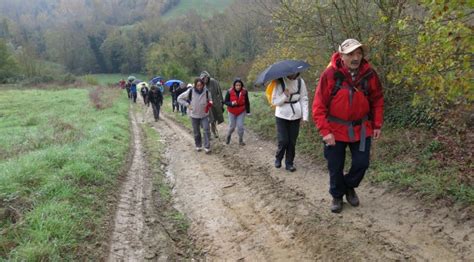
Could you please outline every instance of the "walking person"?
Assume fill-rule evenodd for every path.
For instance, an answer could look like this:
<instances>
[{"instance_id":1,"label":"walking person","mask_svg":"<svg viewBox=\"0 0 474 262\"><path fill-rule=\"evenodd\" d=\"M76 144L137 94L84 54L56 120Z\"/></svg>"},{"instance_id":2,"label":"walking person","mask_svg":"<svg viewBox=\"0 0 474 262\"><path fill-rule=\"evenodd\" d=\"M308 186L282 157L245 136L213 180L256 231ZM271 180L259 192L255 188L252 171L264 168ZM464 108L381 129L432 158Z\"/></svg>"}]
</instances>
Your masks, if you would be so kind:
<instances>
[{"instance_id":1,"label":"walking person","mask_svg":"<svg viewBox=\"0 0 474 262\"><path fill-rule=\"evenodd\" d=\"M346 195L347 202L353 206L359 206L359 199L355 191L362 180L369 165L369 160L371 144L371 138L378 139L381 134L381 129L383 122L383 109L384 103L381 83L377 74L365 58L367 54L367 48L355 39L347 39L339 47L338 52L333 54L330 65L321 75L316 91L312 109L314 121L322 137L324 144L324 155L328 164L330 185L329 192L333 198L330 210L335 213L341 212L343 207L343 196ZM350 171L344 175L344 165L347 146L350 150L352 161Z\"/></svg>"},{"instance_id":2,"label":"walking person","mask_svg":"<svg viewBox=\"0 0 474 262\"><path fill-rule=\"evenodd\" d=\"M176 112L179 112L179 106L177 100L179 88L179 83L175 82L171 84L170 91L172 99L172 110L174 113L176 108Z\"/></svg>"},{"instance_id":3,"label":"walking person","mask_svg":"<svg viewBox=\"0 0 474 262\"><path fill-rule=\"evenodd\" d=\"M145 83L143 83L141 87L141 88L140 92L143 99L145 105L149 105L148 102L149 104L147 97L147 96L149 92L149 90Z\"/></svg>"},{"instance_id":4,"label":"walking person","mask_svg":"<svg viewBox=\"0 0 474 262\"><path fill-rule=\"evenodd\" d=\"M224 103L227 107L228 114L229 118L229 128L226 135L226 144L230 144L232 134L237 126L239 140L239 145L244 146L245 144L243 140L244 130L244 121L246 114L250 114L250 104L247 91L244 87L244 83L239 79L234 80L232 88L227 91L224 101Z\"/></svg>"},{"instance_id":5,"label":"walking person","mask_svg":"<svg viewBox=\"0 0 474 262\"><path fill-rule=\"evenodd\" d=\"M147 98L148 102L148 107L151 104L153 111L155 122L159 120L160 119L159 114L160 116L160 109L163 103L163 97L162 93L158 88L156 85L152 85L148 94Z\"/></svg>"},{"instance_id":6,"label":"walking person","mask_svg":"<svg viewBox=\"0 0 474 262\"><path fill-rule=\"evenodd\" d=\"M194 87L189 89L185 92L180 95L177 100L179 104L185 105L189 110L189 115L191 119L192 123L193 130L196 149L198 152L202 150L203 143L201 133L201 128L203 129L204 143L204 149L207 154L211 152L210 143L209 111L213 104L212 95L209 90L205 86L203 80L198 77L194 82Z\"/></svg>"},{"instance_id":7,"label":"walking person","mask_svg":"<svg viewBox=\"0 0 474 262\"><path fill-rule=\"evenodd\" d=\"M214 100L214 102L209 114L209 119L211 127L211 130L215 138L218 138L218 134L217 125L224 122L223 113L224 112L222 92L218 81L210 76L210 75L206 70L200 73L200 77L203 81L206 87L210 92Z\"/></svg>"},{"instance_id":8,"label":"walking person","mask_svg":"<svg viewBox=\"0 0 474 262\"><path fill-rule=\"evenodd\" d=\"M128 81L125 86L128 98L129 99L131 99L132 98L131 93L131 87L133 80L128 80Z\"/></svg>"},{"instance_id":9,"label":"walking person","mask_svg":"<svg viewBox=\"0 0 474 262\"><path fill-rule=\"evenodd\" d=\"M296 171L296 167L294 166L295 148L299 133L300 123L302 119L306 123L308 120L308 98L306 86L304 80L297 73L286 77L280 78L277 85L273 90L272 95L272 104L276 106L275 110L278 144L277 153L276 151L275 167L280 169L283 158L285 158L285 162L286 170L292 172Z\"/></svg>"},{"instance_id":10,"label":"walking person","mask_svg":"<svg viewBox=\"0 0 474 262\"><path fill-rule=\"evenodd\" d=\"M131 82L133 83L131 83L130 91L130 95L133 102L136 103L137 95L137 88L136 83Z\"/></svg>"}]
</instances>

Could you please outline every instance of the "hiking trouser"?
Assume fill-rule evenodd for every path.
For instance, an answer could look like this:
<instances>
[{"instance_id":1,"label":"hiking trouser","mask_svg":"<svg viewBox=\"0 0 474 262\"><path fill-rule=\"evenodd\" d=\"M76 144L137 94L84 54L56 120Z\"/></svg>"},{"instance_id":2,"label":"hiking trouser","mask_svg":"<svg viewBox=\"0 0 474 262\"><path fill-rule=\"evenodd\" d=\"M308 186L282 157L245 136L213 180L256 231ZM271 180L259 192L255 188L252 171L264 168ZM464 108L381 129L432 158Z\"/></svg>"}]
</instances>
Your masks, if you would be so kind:
<instances>
[{"instance_id":1,"label":"hiking trouser","mask_svg":"<svg viewBox=\"0 0 474 262\"><path fill-rule=\"evenodd\" d=\"M137 93L136 92L132 92L131 95L134 103L136 103L137 95Z\"/></svg>"},{"instance_id":2,"label":"hiking trouser","mask_svg":"<svg viewBox=\"0 0 474 262\"><path fill-rule=\"evenodd\" d=\"M142 95L144 104L147 105L147 95Z\"/></svg>"},{"instance_id":3,"label":"hiking trouser","mask_svg":"<svg viewBox=\"0 0 474 262\"><path fill-rule=\"evenodd\" d=\"M151 103L153 111L154 119L157 120L159 119L160 109L160 105L158 104Z\"/></svg>"},{"instance_id":4,"label":"hiking trouser","mask_svg":"<svg viewBox=\"0 0 474 262\"><path fill-rule=\"evenodd\" d=\"M178 113L179 111L179 106L177 101L177 97L174 95L172 95L172 111L175 112L175 108Z\"/></svg>"},{"instance_id":5,"label":"hiking trouser","mask_svg":"<svg viewBox=\"0 0 474 262\"><path fill-rule=\"evenodd\" d=\"M126 89L128 98L131 99L131 93L130 89L126 88L128 89Z\"/></svg>"},{"instance_id":6,"label":"hiking trouser","mask_svg":"<svg viewBox=\"0 0 474 262\"><path fill-rule=\"evenodd\" d=\"M203 118L191 118L192 122L193 131L195 143L195 146L199 148L202 147L202 143L201 128L203 129L204 141L204 148L210 149L210 135L209 120L207 116Z\"/></svg>"},{"instance_id":7,"label":"hiking trouser","mask_svg":"<svg viewBox=\"0 0 474 262\"><path fill-rule=\"evenodd\" d=\"M187 107L183 105L180 105L180 110L182 114L183 115L187 114Z\"/></svg>"},{"instance_id":8,"label":"hiking trouser","mask_svg":"<svg viewBox=\"0 0 474 262\"><path fill-rule=\"evenodd\" d=\"M295 154L295 149L297 138L299 134L300 120L302 119L292 120L288 120L276 117L277 134L278 142L278 147L276 155L276 160L281 161L285 155L285 162L286 166L293 166L294 162Z\"/></svg>"},{"instance_id":9,"label":"hiking trouser","mask_svg":"<svg viewBox=\"0 0 474 262\"><path fill-rule=\"evenodd\" d=\"M335 198L341 198L346 193L347 189L358 187L364 176L369 164L371 142L371 138L369 136L366 140L365 148L364 152L359 151L360 141L354 142L346 142L336 141L335 146L324 146L324 157L327 159L330 178L330 186L329 193ZM346 151L347 145L351 152L351 159L352 157L351 167L348 174L344 175L344 167Z\"/></svg>"},{"instance_id":10,"label":"hiking trouser","mask_svg":"<svg viewBox=\"0 0 474 262\"><path fill-rule=\"evenodd\" d=\"M244 121L246 113L247 112L243 112L237 116L229 112L228 114L229 118L229 128L227 134L228 137L230 137L234 131L237 126L237 130L239 137L239 141L241 141L243 140L244 130Z\"/></svg>"}]
</instances>

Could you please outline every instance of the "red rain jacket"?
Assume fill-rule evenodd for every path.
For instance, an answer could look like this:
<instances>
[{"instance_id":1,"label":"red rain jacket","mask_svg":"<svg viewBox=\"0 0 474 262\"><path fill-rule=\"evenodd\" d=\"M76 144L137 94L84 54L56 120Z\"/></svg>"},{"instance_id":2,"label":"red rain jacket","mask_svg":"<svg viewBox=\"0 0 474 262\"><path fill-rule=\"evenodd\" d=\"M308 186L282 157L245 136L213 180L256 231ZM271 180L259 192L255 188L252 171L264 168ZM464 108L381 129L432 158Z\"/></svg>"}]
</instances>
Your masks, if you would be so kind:
<instances>
[{"instance_id":1,"label":"red rain jacket","mask_svg":"<svg viewBox=\"0 0 474 262\"><path fill-rule=\"evenodd\" d=\"M383 122L383 109L384 103L382 89L378 76L365 59L362 60L356 79L353 81L348 69L342 65L342 61L339 53L334 53L331 59L331 63L321 75L315 94L312 109L312 117L320 133L323 137L331 133L335 136L335 141L349 142L360 141L360 135L361 125L354 125L355 139L351 141L348 134L348 126L340 123L332 122L328 121L328 115L347 121L356 121L368 116L370 120L363 122L366 126L366 137L372 136L374 129L381 129ZM340 71L344 76L344 80L339 91L331 99L331 93L336 84L335 72ZM361 79L368 74L367 78L368 96L364 95ZM349 89L355 86L351 106L349 100L350 93Z\"/></svg>"}]
</instances>

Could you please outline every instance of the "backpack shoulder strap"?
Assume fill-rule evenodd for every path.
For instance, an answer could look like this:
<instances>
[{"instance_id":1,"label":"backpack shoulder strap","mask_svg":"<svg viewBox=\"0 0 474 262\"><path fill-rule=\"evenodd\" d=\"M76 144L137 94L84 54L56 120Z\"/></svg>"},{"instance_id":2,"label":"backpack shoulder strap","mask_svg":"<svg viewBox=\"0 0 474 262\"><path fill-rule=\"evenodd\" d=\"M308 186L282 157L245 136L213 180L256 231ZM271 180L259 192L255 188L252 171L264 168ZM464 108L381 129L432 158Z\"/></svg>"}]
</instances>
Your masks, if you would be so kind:
<instances>
[{"instance_id":1,"label":"backpack shoulder strap","mask_svg":"<svg viewBox=\"0 0 474 262\"><path fill-rule=\"evenodd\" d=\"M369 96L369 89L368 82L372 75L373 75L373 71L371 70L361 78L360 81L362 89L361 89L364 93L365 96Z\"/></svg>"},{"instance_id":2,"label":"backpack shoulder strap","mask_svg":"<svg viewBox=\"0 0 474 262\"><path fill-rule=\"evenodd\" d=\"M286 88L286 85L283 79L284 78L280 78L278 79L282 87L283 92Z\"/></svg>"},{"instance_id":3,"label":"backpack shoulder strap","mask_svg":"<svg viewBox=\"0 0 474 262\"><path fill-rule=\"evenodd\" d=\"M302 82L301 78L298 78L298 83L297 90L296 94L300 94L300 93Z\"/></svg>"},{"instance_id":4,"label":"backpack shoulder strap","mask_svg":"<svg viewBox=\"0 0 474 262\"><path fill-rule=\"evenodd\" d=\"M190 103L192 99L192 97L193 89L190 89L190 91L188 95L188 103Z\"/></svg>"}]
</instances>

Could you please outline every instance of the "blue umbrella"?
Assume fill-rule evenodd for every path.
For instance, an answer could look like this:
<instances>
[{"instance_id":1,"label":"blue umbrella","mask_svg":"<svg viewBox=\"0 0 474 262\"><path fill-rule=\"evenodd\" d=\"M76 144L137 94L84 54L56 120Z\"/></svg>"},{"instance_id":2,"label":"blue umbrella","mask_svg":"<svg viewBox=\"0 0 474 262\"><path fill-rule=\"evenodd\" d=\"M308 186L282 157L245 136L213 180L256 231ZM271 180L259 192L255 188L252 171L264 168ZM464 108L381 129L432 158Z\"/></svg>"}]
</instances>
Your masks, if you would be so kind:
<instances>
[{"instance_id":1,"label":"blue umbrella","mask_svg":"<svg viewBox=\"0 0 474 262\"><path fill-rule=\"evenodd\" d=\"M157 84L157 83L162 81L163 79L163 77L159 76L157 76L153 78L150 80L151 85L152 84Z\"/></svg>"},{"instance_id":2,"label":"blue umbrella","mask_svg":"<svg viewBox=\"0 0 474 262\"><path fill-rule=\"evenodd\" d=\"M296 60L284 60L275 63L271 65L262 72L257 78L255 85L262 85L267 82L276 79L280 78L294 74L299 73L307 69L310 65L304 61Z\"/></svg>"},{"instance_id":3,"label":"blue umbrella","mask_svg":"<svg viewBox=\"0 0 474 262\"><path fill-rule=\"evenodd\" d=\"M181 85L183 82L183 81L175 79L172 79L165 82L165 84L166 86L171 87L173 83L177 83Z\"/></svg>"}]
</instances>

